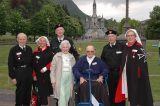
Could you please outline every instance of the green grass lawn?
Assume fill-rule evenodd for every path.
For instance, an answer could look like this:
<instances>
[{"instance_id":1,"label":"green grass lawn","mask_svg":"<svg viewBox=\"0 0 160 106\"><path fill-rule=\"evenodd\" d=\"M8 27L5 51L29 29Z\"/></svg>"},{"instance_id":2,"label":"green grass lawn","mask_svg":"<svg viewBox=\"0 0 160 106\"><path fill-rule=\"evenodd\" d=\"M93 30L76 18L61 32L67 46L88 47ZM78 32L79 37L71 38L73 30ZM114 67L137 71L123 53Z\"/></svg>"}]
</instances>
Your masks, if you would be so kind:
<instances>
[{"instance_id":1,"label":"green grass lawn","mask_svg":"<svg viewBox=\"0 0 160 106\"><path fill-rule=\"evenodd\" d=\"M10 82L10 78L9 80L8 75L7 62L9 49L13 46L9 45L3 45L5 46L0 46L0 89L15 89L15 88ZM154 45L155 43L151 41L148 41L146 46L148 65L150 75L160 75L160 65L158 65L158 48L156 47L152 47L153 43ZM80 54L83 55L85 52L85 47L89 44L93 44L95 46L96 50L96 55L99 56L101 55L102 49L105 44L106 44L105 40L93 40L89 42L81 41L83 42L78 42L77 41L76 46ZM155 101L160 101L160 76L150 76L151 86L153 94L154 100ZM35 48L35 46L34 44L30 45L34 48Z\"/></svg>"}]
</instances>

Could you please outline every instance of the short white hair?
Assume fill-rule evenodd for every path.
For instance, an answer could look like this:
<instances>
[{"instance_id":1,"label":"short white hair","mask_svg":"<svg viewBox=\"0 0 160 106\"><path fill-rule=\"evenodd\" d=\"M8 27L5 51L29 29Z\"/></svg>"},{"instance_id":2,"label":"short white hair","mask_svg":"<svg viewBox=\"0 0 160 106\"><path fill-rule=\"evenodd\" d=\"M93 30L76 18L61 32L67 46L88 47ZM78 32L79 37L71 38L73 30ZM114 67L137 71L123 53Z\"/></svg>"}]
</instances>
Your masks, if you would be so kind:
<instances>
[{"instance_id":1,"label":"short white hair","mask_svg":"<svg viewBox=\"0 0 160 106\"><path fill-rule=\"evenodd\" d=\"M27 40L27 35L24 33L20 33L17 35L17 39L22 36L26 37Z\"/></svg>"},{"instance_id":2,"label":"short white hair","mask_svg":"<svg viewBox=\"0 0 160 106\"><path fill-rule=\"evenodd\" d=\"M63 40L60 44L59 48L62 49L62 46L65 44L67 44L70 49L71 45L68 40Z\"/></svg>"},{"instance_id":3,"label":"short white hair","mask_svg":"<svg viewBox=\"0 0 160 106\"><path fill-rule=\"evenodd\" d=\"M47 46L51 46L50 45L48 38L45 36L41 36L35 41L38 45L39 44L39 40L42 38L44 38L46 42Z\"/></svg>"}]
</instances>

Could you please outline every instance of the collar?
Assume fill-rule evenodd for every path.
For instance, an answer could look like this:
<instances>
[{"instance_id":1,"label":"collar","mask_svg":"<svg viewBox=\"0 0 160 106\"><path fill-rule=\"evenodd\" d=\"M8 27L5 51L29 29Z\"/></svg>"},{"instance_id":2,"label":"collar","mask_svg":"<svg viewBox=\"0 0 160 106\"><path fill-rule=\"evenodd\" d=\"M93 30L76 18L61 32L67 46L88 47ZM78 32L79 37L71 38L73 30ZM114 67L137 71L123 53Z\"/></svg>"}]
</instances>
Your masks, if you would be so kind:
<instances>
[{"instance_id":1,"label":"collar","mask_svg":"<svg viewBox=\"0 0 160 106\"><path fill-rule=\"evenodd\" d=\"M61 38L57 37L58 41L61 41L59 40L63 41L64 39L64 34Z\"/></svg>"},{"instance_id":2,"label":"collar","mask_svg":"<svg viewBox=\"0 0 160 106\"><path fill-rule=\"evenodd\" d=\"M19 45L19 46L21 49L26 48L26 45L23 46Z\"/></svg>"},{"instance_id":3,"label":"collar","mask_svg":"<svg viewBox=\"0 0 160 106\"><path fill-rule=\"evenodd\" d=\"M46 47L42 49L43 48L37 47L34 51L34 53L38 52L42 52L46 50L47 48L48 50L48 46L46 46Z\"/></svg>"},{"instance_id":4,"label":"collar","mask_svg":"<svg viewBox=\"0 0 160 106\"><path fill-rule=\"evenodd\" d=\"M90 59L87 55L87 60L90 66L95 57L95 55L91 58Z\"/></svg>"},{"instance_id":5,"label":"collar","mask_svg":"<svg viewBox=\"0 0 160 106\"><path fill-rule=\"evenodd\" d=\"M126 43L127 47L132 47L134 45L139 46L143 46L138 42L136 41L134 44Z\"/></svg>"},{"instance_id":6,"label":"collar","mask_svg":"<svg viewBox=\"0 0 160 106\"><path fill-rule=\"evenodd\" d=\"M61 52L56 53L57 56L62 58L63 53ZM68 53L69 58L74 58L74 56L70 53Z\"/></svg>"},{"instance_id":7,"label":"collar","mask_svg":"<svg viewBox=\"0 0 160 106\"><path fill-rule=\"evenodd\" d=\"M109 42L110 47L112 47L116 45L116 42L112 44L110 43Z\"/></svg>"}]
</instances>

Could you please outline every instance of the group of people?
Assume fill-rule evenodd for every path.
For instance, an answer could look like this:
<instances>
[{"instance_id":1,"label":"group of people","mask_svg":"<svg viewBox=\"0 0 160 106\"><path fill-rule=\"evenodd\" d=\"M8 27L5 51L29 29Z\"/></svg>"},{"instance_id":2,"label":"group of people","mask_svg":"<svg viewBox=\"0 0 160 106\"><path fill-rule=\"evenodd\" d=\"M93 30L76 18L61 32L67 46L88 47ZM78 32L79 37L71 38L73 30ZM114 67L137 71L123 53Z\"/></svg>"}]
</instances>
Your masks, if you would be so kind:
<instances>
[{"instance_id":1,"label":"group of people","mask_svg":"<svg viewBox=\"0 0 160 106\"><path fill-rule=\"evenodd\" d=\"M106 106L126 106L126 102L128 106L153 106L153 102L150 85L145 51L144 50L141 41L137 32L135 29L130 29L126 32L125 36L127 40L127 44L123 44L117 41L117 32L113 30L108 30L106 34L108 42L104 47L100 58L95 55L97 49L92 45L88 45L86 48L86 54L80 58L78 53L72 40L64 35L65 30L62 24L57 24L54 29L57 36L50 41L48 39L46 36L40 36L36 41L37 47L32 53L32 48L26 44L27 40L27 36L23 33L19 33L17 36L17 40L18 44L10 49L8 60L9 75L13 84L16 85L16 102L15 106L30 106L31 98L32 82L36 81L38 89L39 102L39 106L48 106L48 97L53 94L57 101L55 105L58 106L68 106L70 99L73 95L74 85L76 85L76 93L77 91L76 99L76 103L85 102L90 102L89 85L89 79L88 70L90 70L91 76L90 75L92 93L99 103L103 103Z\"/></svg>"}]
</instances>

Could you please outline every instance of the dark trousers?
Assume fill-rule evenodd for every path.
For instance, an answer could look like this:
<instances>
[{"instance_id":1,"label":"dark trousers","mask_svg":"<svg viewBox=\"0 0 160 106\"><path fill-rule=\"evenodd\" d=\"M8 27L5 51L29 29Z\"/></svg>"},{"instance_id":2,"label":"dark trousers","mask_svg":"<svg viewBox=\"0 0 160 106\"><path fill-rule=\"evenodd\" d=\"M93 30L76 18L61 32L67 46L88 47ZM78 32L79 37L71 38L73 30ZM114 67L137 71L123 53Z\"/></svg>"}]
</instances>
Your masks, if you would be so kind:
<instances>
[{"instance_id":1,"label":"dark trousers","mask_svg":"<svg viewBox=\"0 0 160 106\"><path fill-rule=\"evenodd\" d=\"M109 103L108 92L106 87L105 84L100 83L96 81L92 81L92 85L91 90L92 88L92 93L99 103L102 103L106 106L110 106ZM79 102L89 102L89 86L88 82L85 82L79 86L78 92L78 96Z\"/></svg>"},{"instance_id":2,"label":"dark trousers","mask_svg":"<svg viewBox=\"0 0 160 106\"><path fill-rule=\"evenodd\" d=\"M125 101L120 103L116 103L114 102L115 100L115 96L116 92L119 79L120 75L120 73L118 69L110 69L110 71L108 77L108 82L109 94L110 106L125 106Z\"/></svg>"},{"instance_id":3,"label":"dark trousers","mask_svg":"<svg viewBox=\"0 0 160 106\"><path fill-rule=\"evenodd\" d=\"M37 75L38 80L37 81L38 92L39 98L40 101L39 101L41 105L48 105L48 98L52 93L53 95L53 88L52 88L50 79L49 74L42 73L44 74L40 76Z\"/></svg>"},{"instance_id":4,"label":"dark trousers","mask_svg":"<svg viewBox=\"0 0 160 106\"><path fill-rule=\"evenodd\" d=\"M25 72L28 70L23 69L25 70L17 70L16 75L17 84L16 85L17 89L16 87L16 93L15 91L16 95L16 102L15 106L30 106L31 100L31 95L32 81L32 77L30 72Z\"/></svg>"}]
</instances>

